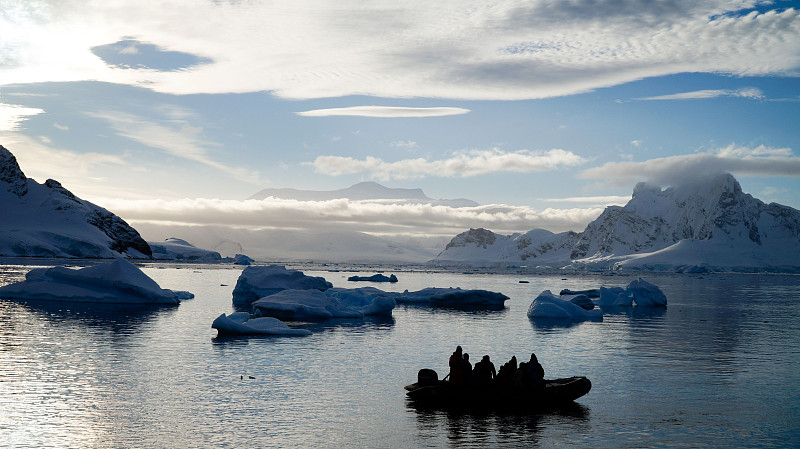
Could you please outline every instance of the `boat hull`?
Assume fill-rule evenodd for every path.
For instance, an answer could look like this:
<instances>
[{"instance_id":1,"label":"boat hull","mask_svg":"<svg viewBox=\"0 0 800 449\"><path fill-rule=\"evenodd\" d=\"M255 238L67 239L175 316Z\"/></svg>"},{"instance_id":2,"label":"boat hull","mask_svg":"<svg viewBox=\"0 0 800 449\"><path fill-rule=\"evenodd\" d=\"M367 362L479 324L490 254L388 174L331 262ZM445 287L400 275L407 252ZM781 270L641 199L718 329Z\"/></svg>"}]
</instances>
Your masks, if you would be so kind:
<instances>
[{"instance_id":1,"label":"boat hull","mask_svg":"<svg viewBox=\"0 0 800 449\"><path fill-rule=\"evenodd\" d=\"M414 404L436 406L481 406L529 409L556 407L560 405L567 405L591 391L591 383L588 378L579 376L569 378L546 380L543 388L499 388L495 387L483 388L460 388L451 386L448 382L442 381L425 385L417 383L407 386L407 396Z\"/></svg>"}]
</instances>

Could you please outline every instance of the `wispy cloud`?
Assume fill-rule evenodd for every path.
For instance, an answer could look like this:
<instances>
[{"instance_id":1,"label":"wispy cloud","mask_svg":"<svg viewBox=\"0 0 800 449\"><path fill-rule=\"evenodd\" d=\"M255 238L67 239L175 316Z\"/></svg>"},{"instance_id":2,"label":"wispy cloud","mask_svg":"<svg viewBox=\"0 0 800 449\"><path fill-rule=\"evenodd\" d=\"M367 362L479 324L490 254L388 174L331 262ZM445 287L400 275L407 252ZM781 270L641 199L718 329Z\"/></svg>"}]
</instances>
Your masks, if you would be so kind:
<instances>
[{"instance_id":1,"label":"wispy cloud","mask_svg":"<svg viewBox=\"0 0 800 449\"><path fill-rule=\"evenodd\" d=\"M602 212L601 208L581 208L535 210L529 207L498 205L458 208L425 204L387 204L339 199L328 201L302 201L269 198L262 200L248 200L242 201L211 199L185 199L177 201L97 199L98 204L113 210L127 220L190 225L217 225L252 229L279 228L314 230L345 229L384 235L399 234L434 234L451 236L471 227L484 227L507 233L543 228L556 231L581 230Z\"/></svg>"},{"instance_id":2,"label":"wispy cloud","mask_svg":"<svg viewBox=\"0 0 800 449\"><path fill-rule=\"evenodd\" d=\"M450 107L430 107L426 108L412 107L365 106L355 106L353 107L311 110L297 113L295 114L308 117L351 116L382 118L411 118L436 117L467 114L471 111L469 109Z\"/></svg>"},{"instance_id":3,"label":"wispy cloud","mask_svg":"<svg viewBox=\"0 0 800 449\"><path fill-rule=\"evenodd\" d=\"M0 136L4 146L13 152L25 174L29 177L34 178L41 182L49 178L57 179L69 189L78 186L78 190L87 184L87 179L98 176L98 173L103 173L106 166L126 166L131 163L123 157L92 152L83 153L50 147L47 142L40 139L24 136L19 133L3 132Z\"/></svg>"},{"instance_id":4,"label":"wispy cloud","mask_svg":"<svg viewBox=\"0 0 800 449\"><path fill-rule=\"evenodd\" d=\"M782 176L800 178L800 159L790 148L774 148L762 145L754 148L733 145L708 152L660 158L639 162L632 161L607 163L601 166L584 170L577 176L586 179L600 179L610 181L617 185L629 185L641 179L664 185L672 185L694 180L711 175L726 172L739 176L764 176L769 177Z\"/></svg>"},{"instance_id":5,"label":"wispy cloud","mask_svg":"<svg viewBox=\"0 0 800 449\"><path fill-rule=\"evenodd\" d=\"M380 180L414 178L427 176L448 177L466 177L503 172L533 172L551 170L583 164L587 160L571 152L560 149L544 151L534 151L522 150L510 153L495 149L491 150L475 150L454 153L450 158L441 160L430 160L423 158L408 159L392 162L387 162L379 158L369 156L363 160L338 156L320 156L310 163L317 172L334 176L366 172L371 176Z\"/></svg>"},{"instance_id":6,"label":"wispy cloud","mask_svg":"<svg viewBox=\"0 0 800 449\"><path fill-rule=\"evenodd\" d=\"M30 117L45 112L41 109L25 107L16 105L0 103L0 131L17 131L19 128L21 123Z\"/></svg>"},{"instance_id":7,"label":"wispy cloud","mask_svg":"<svg viewBox=\"0 0 800 449\"><path fill-rule=\"evenodd\" d=\"M187 112L167 109L171 119L161 122L157 122L130 114L116 111L90 112L86 115L106 121L119 135L130 139L152 148L161 150L173 156L203 164L226 173L230 176L255 184L261 183L258 173L241 167L233 167L214 160L210 155L220 149L221 145L204 138L202 127L192 126L188 121L184 120Z\"/></svg>"},{"instance_id":8,"label":"wispy cloud","mask_svg":"<svg viewBox=\"0 0 800 449\"><path fill-rule=\"evenodd\" d=\"M654 2L647 0L592 2L591 7L572 2L438 2L422 7L410 0L379 1L355 4L301 0L290 2L202 2L179 0L155 8L138 0L103 1L87 9L77 0L66 0L41 6L39 2L12 2L5 5L0 27L4 31L2 84L90 80L136 85L175 94L268 91L285 98L324 98L359 95L399 98L530 99L572 94L646 78L678 73L720 73L738 75L796 75L800 62L796 38L800 20L800 9L784 8L777 1L773 11L735 14L740 8L754 2L704 1ZM146 37L148 42L164 51L179 52L208 63L168 72L139 67L122 68L104 63L90 49L117 43L122 35ZM211 33L197 33L198 29L215 30Z\"/></svg>"},{"instance_id":9,"label":"wispy cloud","mask_svg":"<svg viewBox=\"0 0 800 449\"><path fill-rule=\"evenodd\" d=\"M705 99L721 97L736 97L760 100L765 98L761 90L757 88L748 87L736 90L701 90L689 92L666 95L638 98L638 100L678 100Z\"/></svg>"}]
</instances>

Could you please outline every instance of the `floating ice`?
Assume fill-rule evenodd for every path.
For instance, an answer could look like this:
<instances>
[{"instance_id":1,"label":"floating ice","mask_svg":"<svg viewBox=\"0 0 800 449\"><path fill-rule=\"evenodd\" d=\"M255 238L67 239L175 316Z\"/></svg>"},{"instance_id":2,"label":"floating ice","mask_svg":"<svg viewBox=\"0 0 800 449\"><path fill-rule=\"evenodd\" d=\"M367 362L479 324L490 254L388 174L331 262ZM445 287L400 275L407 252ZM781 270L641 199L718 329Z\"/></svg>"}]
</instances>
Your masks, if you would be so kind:
<instances>
[{"instance_id":1,"label":"floating ice","mask_svg":"<svg viewBox=\"0 0 800 449\"><path fill-rule=\"evenodd\" d=\"M418 291L412 292L406 290L401 294L395 294L394 298L399 303L408 303L441 306L499 307L503 306L508 297L502 294L485 290L463 290L460 288L438 288L430 287Z\"/></svg>"},{"instance_id":2,"label":"floating ice","mask_svg":"<svg viewBox=\"0 0 800 449\"><path fill-rule=\"evenodd\" d=\"M362 318L365 314L357 308L345 305L335 297L328 296L325 292L313 289L299 290L288 289L278 292L262 298L252 303L254 313L258 316L268 316L286 320L323 320L331 318Z\"/></svg>"},{"instance_id":3,"label":"floating ice","mask_svg":"<svg viewBox=\"0 0 800 449\"><path fill-rule=\"evenodd\" d=\"M272 265L268 266L248 266L242 272L233 291L233 304L238 305L248 305L261 298L289 289L311 289L321 291L331 288L332 284L321 277L312 277L296 270L287 270L284 266Z\"/></svg>"},{"instance_id":4,"label":"floating ice","mask_svg":"<svg viewBox=\"0 0 800 449\"><path fill-rule=\"evenodd\" d=\"M383 282L389 282L393 283L398 281L397 277L393 273L389 277L379 273L371 276L354 276L348 277L347 281L360 281Z\"/></svg>"},{"instance_id":5,"label":"floating ice","mask_svg":"<svg viewBox=\"0 0 800 449\"><path fill-rule=\"evenodd\" d=\"M310 330L302 329L295 329L291 328L283 322L274 317L265 317L251 318L250 314L246 312L238 312L228 315L222 314L213 321L212 328L217 329L219 336L232 335L289 335L302 336L311 334Z\"/></svg>"},{"instance_id":6,"label":"floating ice","mask_svg":"<svg viewBox=\"0 0 800 449\"><path fill-rule=\"evenodd\" d=\"M633 281L628 285L627 290L637 306L667 306L667 299L663 292L655 285L643 280L641 277L637 280Z\"/></svg>"},{"instance_id":7,"label":"floating ice","mask_svg":"<svg viewBox=\"0 0 800 449\"><path fill-rule=\"evenodd\" d=\"M632 299L628 291L620 287L612 287L608 288L604 287L600 287L600 295L598 303L601 307L628 307L632 306Z\"/></svg>"},{"instance_id":8,"label":"floating ice","mask_svg":"<svg viewBox=\"0 0 800 449\"><path fill-rule=\"evenodd\" d=\"M70 269L62 266L49 268L39 268L31 270L24 281L0 287L0 298L103 303L114 304L157 304L178 305L182 299L189 299L193 297L191 293L164 289L134 265L122 258L118 258L113 261L79 269Z\"/></svg>"},{"instance_id":9,"label":"floating ice","mask_svg":"<svg viewBox=\"0 0 800 449\"><path fill-rule=\"evenodd\" d=\"M534 299L529 308L527 313L530 318L549 318L579 320L602 320L602 311L598 309L590 310L586 310L570 301L558 295L554 295L550 290L544 290L538 297Z\"/></svg>"},{"instance_id":10,"label":"floating ice","mask_svg":"<svg viewBox=\"0 0 800 449\"><path fill-rule=\"evenodd\" d=\"M326 295L336 299L345 307L357 309L365 316L390 316L396 305L394 294L386 292L373 287L363 287L354 289L340 288L332 288L325 291Z\"/></svg>"}]
</instances>

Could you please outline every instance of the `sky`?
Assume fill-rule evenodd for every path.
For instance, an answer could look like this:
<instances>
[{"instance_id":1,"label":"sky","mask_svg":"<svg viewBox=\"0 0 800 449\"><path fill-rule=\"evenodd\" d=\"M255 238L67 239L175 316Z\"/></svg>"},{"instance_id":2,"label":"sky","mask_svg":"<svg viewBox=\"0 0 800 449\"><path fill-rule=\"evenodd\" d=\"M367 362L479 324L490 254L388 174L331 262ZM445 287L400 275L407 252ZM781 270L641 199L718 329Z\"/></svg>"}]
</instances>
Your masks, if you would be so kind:
<instances>
[{"instance_id":1,"label":"sky","mask_svg":"<svg viewBox=\"0 0 800 449\"><path fill-rule=\"evenodd\" d=\"M557 232L582 229L609 205L625 205L637 182L652 182L664 187L722 172L733 173L745 191L764 201L800 207L800 1L678 0L384 1L175 1L154 3L137 0L0 0L0 143L15 154L24 172L38 181L55 178L78 196L106 207L133 224L211 225L269 229L316 229L332 226L382 235L453 235L474 226L507 233L543 228ZM468 208L331 201L246 200L263 188L339 190L365 180L396 188L421 188L432 199L472 199L482 206Z\"/></svg>"}]
</instances>

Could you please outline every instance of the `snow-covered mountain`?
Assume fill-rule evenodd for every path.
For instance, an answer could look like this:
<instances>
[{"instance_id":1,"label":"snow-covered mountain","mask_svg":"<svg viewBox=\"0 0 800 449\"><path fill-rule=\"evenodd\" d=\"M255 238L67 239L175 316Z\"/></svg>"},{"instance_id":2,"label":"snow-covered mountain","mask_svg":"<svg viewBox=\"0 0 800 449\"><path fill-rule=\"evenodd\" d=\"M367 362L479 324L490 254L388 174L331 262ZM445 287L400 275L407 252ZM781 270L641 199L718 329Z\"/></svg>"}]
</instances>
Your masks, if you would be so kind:
<instances>
[{"instance_id":1,"label":"snow-covered mountain","mask_svg":"<svg viewBox=\"0 0 800 449\"><path fill-rule=\"evenodd\" d=\"M767 204L743 192L739 183L729 173L708 179L664 189L647 183L639 183L634 189L633 197L624 207L610 206L581 233L570 232L555 234L539 229L527 233L508 236L497 235L484 229L472 229L455 237L433 262L440 263L501 263L559 267L567 266L633 268L668 270L751 270L800 271L800 211L774 203Z\"/></svg>"},{"instance_id":2,"label":"snow-covered mountain","mask_svg":"<svg viewBox=\"0 0 800 449\"><path fill-rule=\"evenodd\" d=\"M395 203L426 204L441 205L453 207L472 207L480 205L472 200L464 199L434 199L427 197L421 189L389 188L374 182L362 182L344 189L325 191L302 190L287 188L279 188L263 189L247 199L259 200L271 197L282 199L289 199L301 201L323 201L344 198L354 201L379 201Z\"/></svg>"},{"instance_id":3,"label":"snow-covered mountain","mask_svg":"<svg viewBox=\"0 0 800 449\"><path fill-rule=\"evenodd\" d=\"M139 233L119 217L105 209L77 197L55 180L49 179L42 185L24 175L12 153L0 145L0 256L74 257L79 258L108 258L120 255L137 258L149 258L152 254L149 246Z\"/></svg>"}]
</instances>

